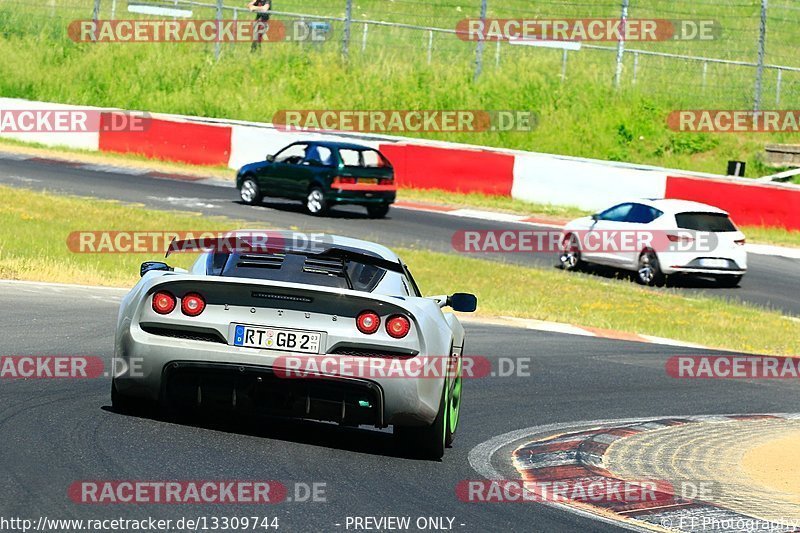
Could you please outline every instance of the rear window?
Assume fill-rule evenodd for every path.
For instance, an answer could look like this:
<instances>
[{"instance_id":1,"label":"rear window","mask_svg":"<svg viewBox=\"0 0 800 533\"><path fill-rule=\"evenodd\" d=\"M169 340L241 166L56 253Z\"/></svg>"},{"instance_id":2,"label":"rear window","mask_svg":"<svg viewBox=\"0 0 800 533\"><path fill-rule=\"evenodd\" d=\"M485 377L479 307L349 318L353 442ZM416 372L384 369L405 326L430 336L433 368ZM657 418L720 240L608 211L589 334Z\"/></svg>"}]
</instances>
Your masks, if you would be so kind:
<instances>
[{"instance_id":1,"label":"rear window","mask_svg":"<svg viewBox=\"0 0 800 533\"><path fill-rule=\"evenodd\" d=\"M235 277L300 283L370 292L374 290L387 271L377 266L323 254L289 253L244 253L238 254L216 253L211 256L208 273L225 277Z\"/></svg>"},{"instance_id":2,"label":"rear window","mask_svg":"<svg viewBox=\"0 0 800 533\"><path fill-rule=\"evenodd\" d=\"M373 168L379 168L392 167L389 163L378 151L370 149L359 150L355 149L339 149L341 159L344 165L350 167Z\"/></svg>"},{"instance_id":3,"label":"rear window","mask_svg":"<svg viewBox=\"0 0 800 533\"><path fill-rule=\"evenodd\" d=\"M676 215L676 221L679 228L690 230L713 232L733 232L738 230L726 214L716 213L681 213Z\"/></svg>"}]
</instances>

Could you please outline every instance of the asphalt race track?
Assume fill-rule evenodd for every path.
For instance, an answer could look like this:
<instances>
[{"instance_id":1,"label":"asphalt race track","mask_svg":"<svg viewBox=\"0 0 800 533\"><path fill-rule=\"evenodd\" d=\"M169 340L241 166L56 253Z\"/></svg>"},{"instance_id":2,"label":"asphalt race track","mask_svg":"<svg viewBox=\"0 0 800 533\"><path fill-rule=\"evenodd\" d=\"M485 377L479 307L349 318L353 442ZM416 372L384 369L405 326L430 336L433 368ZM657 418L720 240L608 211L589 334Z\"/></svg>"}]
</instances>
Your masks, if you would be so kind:
<instances>
[{"instance_id":1,"label":"asphalt race track","mask_svg":"<svg viewBox=\"0 0 800 533\"><path fill-rule=\"evenodd\" d=\"M177 423L115 413L110 409L109 379L63 380L0 380L0 478L5 494L0 512L2 516L69 518L180 518L184 516L277 516L283 531L345 531L346 517L365 516L454 517L453 530L469 532L498 531L613 531L617 526L534 503L462 503L454 490L461 480L481 479L468 460L471 449L494 436L525 427L583 420L732 413L799 412L800 404L794 380L677 380L667 376L663 367L668 356L688 353L686 349L471 324L467 324L469 353L493 359L531 357L532 374L527 377L489 377L467 381L458 438L441 463L408 458L393 446L389 433L307 422L274 421L260 424ZM0 282L0 354L5 355L94 355L110 361L120 291ZM67 486L78 480L126 480L249 479L276 480L290 487L295 483L325 483L325 502L284 502L272 506L132 505L78 505L67 497Z\"/></svg>"},{"instance_id":2,"label":"asphalt race track","mask_svg":"<svg viewBox=\"0 0 800 533\"><path fill-rule=\"evenodd\" d=\"M39 159L16 159L0 153L0 184L63 193L141 203L153 208L187 210L212 215L222 215L253 222L252 227L296 228L301 231L324 231L377 241L390 246L411 246L443 252L456 253L451 245L453 234L460 230L486 230L531 229L531 227L512 223L460 218L435 213L394 208L386 220L369 220L361 208L336 208L330 217L318 218L305 215L299 203L266 200L264 206L253 207L238 203L238 194L234 189L195 182L156 178L95 167L87 168ZM800 316L800 300L798 296L800 284L800 260L749 254L749 271L739 288L719 289L710 280L679 280L672 286L682 291L731 298L779 310L789 315ZM557 259L551 254L512 253L508 254L486 254L485 257L534 266L553 268ZM619 272L597 269L596 275L608 277L619 276ZM623 274L620 283L632 283L629 276ZM104 228L87 227L86 230L100 230Z\"/></svg>"}]
</instances>

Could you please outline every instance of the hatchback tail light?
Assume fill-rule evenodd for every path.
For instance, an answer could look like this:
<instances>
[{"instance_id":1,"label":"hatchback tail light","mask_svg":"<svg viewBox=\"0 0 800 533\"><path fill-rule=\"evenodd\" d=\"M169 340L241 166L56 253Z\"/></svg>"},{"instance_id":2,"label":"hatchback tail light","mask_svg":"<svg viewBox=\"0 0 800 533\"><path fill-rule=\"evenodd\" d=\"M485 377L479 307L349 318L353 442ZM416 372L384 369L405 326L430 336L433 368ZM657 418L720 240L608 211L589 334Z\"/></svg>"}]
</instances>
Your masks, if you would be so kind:
<instances>
[{"instance_id":1,"label":"hatchback tail light","mask_svg":"<svg viewBox=\"0 0 800 533\"><path fill-rule=\"evenodd\" d=\"M197 316L202 313L206 305L205 301L201 295L197 293L188 293L181 299L181 309L184 314L192 317Z\"/></svg>"},{"instance_id":2,"label":"hatchback tail light","mask_svg":"<svg viewBox=\"0 0 800 533\"><path fill-rule=\"evenodd\" d=\"M363 311L356 317L356 324L359 331L365 334L373 334L378 331L380 324L380 318L378 314L372 311Z\"/></svg>"},{"instance_id":3,"label":"hatchback tail light","mask_svg":"<svg viewBox=\"0 0 800 533\"><path fill-rule=\"evenodd\" d=\"M394 338L403 338L409 333L411 325L409 319L402 315L394 315L387 320L386 325L386 330L388 334Z\"/></svg>"},{"instance_id":4,"label":"hatchback tail light","mask_svg":"<svg viewBox=\"0 0 800 533\"><path fill-rule=\"evenodd\" d=\"M354 177L348 177L338 176L333 179L331 186L335 188L340 185L351 184L356 184L358 180Z\"/></svg>"},{"instance_id":5,"label":"hatchback tail light","mask_svg":"<svg viewBox=\"0 0 800 533\"><path fill-rule=\"evenodd\" d=\"M174 295L167 291L158 291L153 295L152 308L156 313L164 315L171 313L175 309L177 301Z\"/></svg>"}]
</instances>

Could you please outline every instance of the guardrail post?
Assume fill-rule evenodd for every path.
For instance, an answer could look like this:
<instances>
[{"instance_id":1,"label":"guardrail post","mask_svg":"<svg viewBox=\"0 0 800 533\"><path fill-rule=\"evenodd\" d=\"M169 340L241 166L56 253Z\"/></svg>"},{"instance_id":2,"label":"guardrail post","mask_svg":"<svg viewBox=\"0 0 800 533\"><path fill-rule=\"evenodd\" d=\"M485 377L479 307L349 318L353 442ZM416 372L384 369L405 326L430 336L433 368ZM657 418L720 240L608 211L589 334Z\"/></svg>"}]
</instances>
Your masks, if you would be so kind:
<instances>
[{"instance_id":1,"label":"guardrail post","mask_svg":"<svg viewBox=\"0 0 800 533\"><path fill-rule=\"evenodd\" d=\"M615 85L617 89L620 87L623 65L625 41L623 36L618 42L617 52L616 56ZM622 23L623 33L627 22L629 5L629 0L623 0L620 18Z\"/></svg>"},{"instance_id":2,"label":"guardrail post","mask_svg":"<svg viewBox=\"0 0 800 533\"><path fill-rule=\"evenodd\" d=\"M481 74L483 63L483 54L485 43L483 37L483 31L481 36L479 36L476 51L476 57L473 81L477 81ZM481 0L481 12L480 17L483 22L483 26L485 30L485 23L487 16L488 4L488 0Z\"/></svg>"},{"instance_id":3,"label":"guardrail post","mask_svg":"<svg viewBox=\"0 0 800 533\"><path fill-rule=\"evenodd\" d=\"M767 22L767 8L768 0L761 0L761 11L758 50L758 55L755 85L754 106L754 111L759 111L761 107L763 80L763 76L765 57L766 28Z\"/></svg>"},{"instance_id":4,"label":"guardrail post","mask_svg":"<svg viewBox=\"0 0 800 533\"><path fill-rule=\"evenodd\" d=\"M344 26L342 48L342 54L346 59L349 54L349 45L351 28L352 14L352 0L346 0L346 5Z\"/></svg>"}]
</instances>

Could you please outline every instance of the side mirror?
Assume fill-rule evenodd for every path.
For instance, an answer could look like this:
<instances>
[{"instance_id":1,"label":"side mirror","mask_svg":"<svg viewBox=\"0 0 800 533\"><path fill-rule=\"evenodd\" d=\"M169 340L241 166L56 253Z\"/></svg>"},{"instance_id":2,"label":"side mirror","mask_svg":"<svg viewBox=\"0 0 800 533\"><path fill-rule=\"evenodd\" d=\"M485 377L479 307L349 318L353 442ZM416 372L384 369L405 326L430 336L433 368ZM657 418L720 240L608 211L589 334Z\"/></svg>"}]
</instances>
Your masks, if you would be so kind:
<instances>
[{"instance_id":1,"label":"side mirror","mask_svg":"<svg viewBox=\"0 0 800 533\"><path fill-rule=\"evenodd\" d=\"M599 214L595 213L596 214L592 214L590 218L594 221L600 220L599 219Z\"/></svg>"},{"instance_id":2,"label":"side mirror","mask_svg":"<svg viewBox=\"0 0 800 533\"><path fill-rule=\"evenodd\" d=\"M140 276L144 276L147 272L152 271L173 271L174 269L167 264L163 262L153 261L146 261L141 264L140 271Z\"/></svg>"},{"instance_id":3,"label":"side mirror","mask_svg":"<svg viewBox=\"0 0 800 533\"><path fill-rule=\"evenodd\" d=\"M271 162L272 162L275 160L275 156L271 154L268 154L266 157L266 161Z\"/></svg>"},{"instance_id":4,"label":"side mirror","mask_svg":"<svg viewBox=\"0 0 800 533\"><path fill-rule=\"evenodd\" d=\"M475 295L468 293L455 293L450 296L449 295L447 304L455 311L462 312L474 312L477 307L477 298Z\"/></svg>"}]
</instances>

